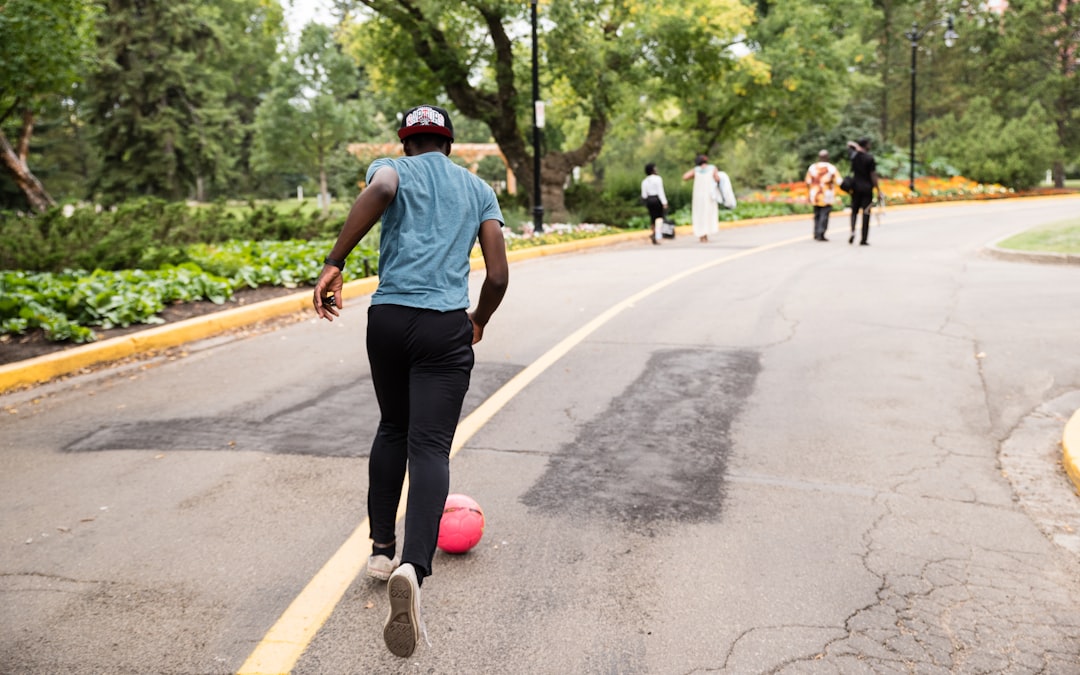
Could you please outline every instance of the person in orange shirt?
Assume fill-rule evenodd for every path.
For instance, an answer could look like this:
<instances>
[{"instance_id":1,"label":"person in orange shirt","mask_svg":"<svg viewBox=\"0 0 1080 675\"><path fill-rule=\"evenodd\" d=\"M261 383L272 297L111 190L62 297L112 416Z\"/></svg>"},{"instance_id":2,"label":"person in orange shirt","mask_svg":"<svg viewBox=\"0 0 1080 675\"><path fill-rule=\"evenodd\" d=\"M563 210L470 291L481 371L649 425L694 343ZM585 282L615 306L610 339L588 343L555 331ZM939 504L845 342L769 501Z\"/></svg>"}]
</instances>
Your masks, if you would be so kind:
<instances>
[{"instance_id":1,"label":"person in orange shirt","mask_svg":"<svg viewBox=\"0 0 1080 675\"><path fill-rule=\"evenodd\" d=\"M814 239L818 241L827 241L825 235L829 221L829 217L837 196L837 190L842 179L839 171L829 160L829 152L823 149L818 154L818 161L809 167L805 177L809 193L808 202L813 205L814 217Z\"/></svg>"}]
</instances>

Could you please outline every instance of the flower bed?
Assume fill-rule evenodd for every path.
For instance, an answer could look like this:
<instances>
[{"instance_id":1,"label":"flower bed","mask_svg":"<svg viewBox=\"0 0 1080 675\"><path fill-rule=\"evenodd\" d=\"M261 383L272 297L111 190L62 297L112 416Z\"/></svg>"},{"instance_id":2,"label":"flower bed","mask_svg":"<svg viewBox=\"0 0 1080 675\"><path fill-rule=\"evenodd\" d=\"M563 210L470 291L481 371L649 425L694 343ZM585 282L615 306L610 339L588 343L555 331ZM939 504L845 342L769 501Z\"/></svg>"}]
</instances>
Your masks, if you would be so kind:
<instances>
[{"instance_id":1,"label":"flower bed","mask_svg":"<svg viewBox=\"0 0 1080 675\"><path fill-rule=\"evenodd\" d=\"M981 184L961 176L947 177L926 176L915 178L915 193L909 189L909 181L889 178L880 179L879 186L888 204L909 204L959 200L981 200L1017 196L1016 191L998 184ZM741 199L748 201L755 201L767 203L794 203L805 202L808 196L806 183L801 182L791 182L768 186L766 190L753 192ZM1054 194L1062 192L1042 189L1023 193L1026 194Z\"/></svg>"},{"instance_id":2,"label":"flower bed","mask_svg":"<svg viewBox=\"0 0 1080 675\"><path fill-rule=\"evenodd\" d=\"M575 225L559 223L545 225L543 233L537 234L533 232L531 227L521 234L505 229L504 234L508 251L560 243L574 240L591 238L616 233L622 230L601 224L585 223ZM479 255L479 246L474 248L473 256Z\"/></svg>"}]
</instances>

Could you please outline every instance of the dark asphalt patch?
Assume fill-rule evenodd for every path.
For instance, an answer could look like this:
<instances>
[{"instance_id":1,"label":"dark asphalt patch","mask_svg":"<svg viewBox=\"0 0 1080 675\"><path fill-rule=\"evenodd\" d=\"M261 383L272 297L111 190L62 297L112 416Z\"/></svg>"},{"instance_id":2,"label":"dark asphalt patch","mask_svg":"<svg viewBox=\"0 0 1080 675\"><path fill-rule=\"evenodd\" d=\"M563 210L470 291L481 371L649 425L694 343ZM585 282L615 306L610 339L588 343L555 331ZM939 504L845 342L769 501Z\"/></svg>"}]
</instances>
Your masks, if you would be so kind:
<instances>
[{"instance_id":1,"label":"dark asphalt patch","mask_svg":"<svg viewBox=\"0 0 1080 675\"><path fill-rule=\"evenodd\" d=\"M744 351L670 350L654 353L641 376L602 413L582 428L577 438L552 457L544 474L523 497L523 504L541 511L613 519L625 523L647 525L661 521L702 522L716 519L721 513L725 491L725 470L732 446L731 430L752 390L761 367L758 353Z\"/></svg>"},{"instance_id":2,"label":"dark asphalt patch","mask_svg":"<svg viewBox=\"0 0 1080 675\"><path fill-rule=\"evenodd\" d=\"M152 420L107 425L65 446L64 452L90 452L116 450L177 451L195 450L214 451L250 451L332 457L367 457L380 417L370 378L364 377L342 386L325 389L298 403L294 402L270 415L259 418L244 410L224 411L211 417ZM463 405L462 417L467 415L522 369L514 365L478 363L473 371L470 388ZM258 406L263 410L274 407L271 401Z\"/></svg>"}]
</instances>

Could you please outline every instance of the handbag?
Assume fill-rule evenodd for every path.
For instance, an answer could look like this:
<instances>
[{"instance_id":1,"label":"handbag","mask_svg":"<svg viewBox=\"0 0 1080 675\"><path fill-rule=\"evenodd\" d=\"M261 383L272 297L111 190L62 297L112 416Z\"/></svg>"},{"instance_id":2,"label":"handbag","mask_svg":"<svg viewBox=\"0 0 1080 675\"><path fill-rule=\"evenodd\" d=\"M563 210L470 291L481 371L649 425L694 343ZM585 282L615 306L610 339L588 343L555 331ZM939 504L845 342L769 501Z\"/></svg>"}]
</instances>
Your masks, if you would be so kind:
<instances>
[{"instance_id":1,"label":"handbag","mask_svg":"<svg viewBox=\"0 0 1080 675\"><path fill-rule=\"evenodd\" d=\"M852 176L847 176L842 179L839 188L844 192L849 194L853 193L854 189L854 182Z\"/></svg>"},{"instance_id":2,"label":"handbag","mask_svg":"<svg viewBox=\"0 0 1080 675\"><path fill-rule=\"evenodd\" d=\"M661 234L663 238L671 239L675 238L675 222L666 217L662 220L661 229Z\"/></svg>"}]
</instances>

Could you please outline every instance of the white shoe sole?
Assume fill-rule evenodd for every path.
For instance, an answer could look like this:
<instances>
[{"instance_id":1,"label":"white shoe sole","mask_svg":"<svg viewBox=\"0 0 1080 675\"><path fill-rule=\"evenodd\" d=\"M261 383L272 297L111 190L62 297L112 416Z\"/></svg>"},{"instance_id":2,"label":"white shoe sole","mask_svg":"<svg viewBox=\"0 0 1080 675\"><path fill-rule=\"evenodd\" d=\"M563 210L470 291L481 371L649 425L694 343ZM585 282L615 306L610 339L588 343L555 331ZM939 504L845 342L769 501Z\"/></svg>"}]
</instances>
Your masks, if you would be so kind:
<instances>
[{"instance_id":1,"label":"white shoe sole","mask_svg":"<svg viewBox=\"0 0 1080 675\"><path fill-rule=\"evenodd\" d=\"M414 652L419 638L419 611L417 594L409 578L404 575L397 575L390 578L388 585L388 593L390 605L388 616L384 628L384 640L388 649L397 656L407 658Z\"/></svg>"}]
</instances>

